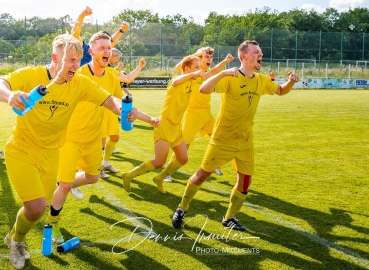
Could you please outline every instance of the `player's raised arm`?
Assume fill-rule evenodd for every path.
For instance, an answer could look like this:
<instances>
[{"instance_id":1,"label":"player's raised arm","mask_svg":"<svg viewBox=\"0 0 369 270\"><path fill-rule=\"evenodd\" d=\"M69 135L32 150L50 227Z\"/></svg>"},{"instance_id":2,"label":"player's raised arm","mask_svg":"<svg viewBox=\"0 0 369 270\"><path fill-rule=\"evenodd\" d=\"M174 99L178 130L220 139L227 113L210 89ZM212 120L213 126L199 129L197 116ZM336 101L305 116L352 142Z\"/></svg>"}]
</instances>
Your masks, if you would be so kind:
<instances>
[{"instance_id":1,"label":"player's raised arm","mask_svg":"<svg viewBox=\"0 0 369 270\"><path fill-rule=\"evenodd\" d=\"M182 74L177 77L173 79L172 84L173 86L177 86L182 84L189 80L194 79L195 79L202 76L204 72L203 70L199 70L189 73Z\"/></svg>"},{"instance_id":2,"label":"player's raised arm","mask_svg":"<svg viewBox=\"0 0 369 270\"><path fill-rule=\"evenodd\" d=\"M220 72L225 68L227 64L234 60L234 57L230 54L228 54L224 60L223 60L219 63L213 68L208 72L204 73L204 75L202 77L203 80L206 80L212 76Z\"/></svg>"},{"instance_id":3,"label":"player's raised arm","mask_svg":"<svg viewBox=\"0 0 369 270\"><path fill-rule=\"evenodd\" d=\"M278 95L284 95L290 92L290 91L295 83L299 81L299 77L297 74L290 72L289 71L288 77L288 81L286 82L281 85L280 84L276 93Z\"/></svg>"},{"instance_id":4,"label":"player's raised arm","mask_svg":"<svg viewBox=\"0 0 369 270\"><path fill-rule=\"evenodd\" d=\"M225 70L211 77L204 82L203 83L200 88L200 92L204 94L210 94L214 92L214 89L216 85L223 77L228 76L232 76L237 77L238 75L238 68L232 68Z\"/></svg>"},{"instance_id":5,"label":"player's raised arm","mask_svg":"<svg viewBox=\"0 0 369 270\"><path fill-rule=\"evenodd\" d=\"M120 27L112 36L112 47L115 47L119 40L122 34L128 30L129 30L130 25L129 24L129 23L124 21Z\"/></svg>"},{"instance_id":6,"label":"player's raised arm","mask_svg":"<svg viewBox=\"0 0 369 270\"><path fill-rule=\"evenodd\" d=\"M76 21L73 26L71 35L72 34L75 38L77 38L82 46L83 42L83 41L80 35L84 18L91 15L93 12L91 8L87 6L86 7L78 17Z\"/></svg>"},{"instance_id":7,"label":"player's raised arm","mask_svg":"<svg viewBox=\"0 0 369 270\"><path fill-rule=\"evenodd\" d=\"M123 72L118 75L118 79L122 82L128 83L128 84L132 82L139 74L142 69L146 66L146 62L144 58L140 59L139 64L134 70L127 75Z\"/></svg>"}]
</instances>

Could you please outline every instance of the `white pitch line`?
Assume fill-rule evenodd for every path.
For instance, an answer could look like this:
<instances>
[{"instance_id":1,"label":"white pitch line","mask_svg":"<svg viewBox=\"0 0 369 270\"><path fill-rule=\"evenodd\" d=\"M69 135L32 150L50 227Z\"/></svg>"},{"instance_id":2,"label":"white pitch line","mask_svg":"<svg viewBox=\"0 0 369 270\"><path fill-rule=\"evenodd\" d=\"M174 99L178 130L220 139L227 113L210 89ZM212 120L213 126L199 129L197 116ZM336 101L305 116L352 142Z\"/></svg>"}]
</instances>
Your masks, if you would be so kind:
<instances>
[{"instance_id":1,"label":"white pitch line","mask_svg":"<svg viewBox=\"0 0 369 270\"><path fill-rule=\"evenodd\" d=\"M305 230L296 224L286 220L266 209L260 206L245 201L244 205L251 207L255 209L264 215L275 221L285 227L292 229L298 233L322 245L335 250L345 255L353 261L361 266L365 267L369 270L369 260L366 259L354 252L344 248L325 239L320 237L317 235ZM228 197L230 196L230 193L212 184L207 180L204 185ZM124 141L120 140L124 145L148 157L154 156ZM190 177L192 174L179 170L179 172Z\"/></svg>"},{"instance_id":2,"label":"white pitch line","mask_svg":"<svg viewBox=\"0 0 369 270\"><path fill-rule=\"evenodd\" d=\"M127 242L133 239L146 238L150 239L152 238L156 238L157 234L145 224L139 221L141 218L136 215L126 206L111 192L109 190L100 180L94 186L100 191L109 202L112 205L121 213L126 217L124 219L131 223L137 228L137 232L141 233L140 235L136 235L136 233L134 237L127 238ZM105 243L112 243L125 242L121 239L105 239L107 240L88 242L90 243L81 243L81 246L93 246ZM41 250L28 250L30 254L41 254ZM9 258L9 254L0 254L0 258ZM52 249L56 252L56 246Z\"/></svg>"},{"instance_id":3,"label":"white pitch line","mask_svg":"<svg viewBox=\"0 0 369 270\"><path fill-rule=\"evenodd\" d=\"M139 221L140 218L131 211L127 206L122 203L120 199L115 196L112 192L109 192L109 189L100 181L98 181L95 185L98 189L111 204L121 213L128 218L129 218L130 222L136 227L138 226L139 228L138 230L142 232L148 232L148 234L150 234L158 235L150 229L147 225ZM123 191L123 186L122 189Z\"/></svg>"}]
</instances>

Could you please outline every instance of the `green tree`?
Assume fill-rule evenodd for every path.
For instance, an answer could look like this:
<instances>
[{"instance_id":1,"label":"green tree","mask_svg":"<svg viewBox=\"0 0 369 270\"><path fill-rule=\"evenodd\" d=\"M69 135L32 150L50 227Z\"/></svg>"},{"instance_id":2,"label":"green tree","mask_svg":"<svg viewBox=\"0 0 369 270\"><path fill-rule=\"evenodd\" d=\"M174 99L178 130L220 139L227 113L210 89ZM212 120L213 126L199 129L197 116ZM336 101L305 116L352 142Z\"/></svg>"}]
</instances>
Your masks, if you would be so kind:
<instances>
[{"instance_id":1,"label":"green tree","mask_svg":"<svg viewBox=\"0 0 369 270\"><path fill-rule=\"evenodd\" d=\"M329 32L340 31L337 29L340 18L340 14L336 9L332 8L328 8L321 14L322 20L322 31L327 31Z\"/></svg>"},{"instance_id":2,"label":"green tree","mask_svg":"<svg viewBox=\"0 0 369 270\"><path fill-rule=\"evenodd\" d=\"M369 9L367 8L357 8L353 9L350 9L346 12L342 12L340 15L339 24L338 22L339 31L348 32L354 32L358 33L362 32L367 33L369 32Z\"/></svg>"},{"instance_id":3,"label":"green tree","mask_svg":"<svg viewBox=\"0 0 369 270\"><path fill-rule=\"evenodd\" d=\"M318 14L317 12L313 10L310 11L295 9L286 13L283 13L283 20L282 25L284 29L292 30L305 31L317 31L321 30L323 26L322 19L323 17Z\"/></svg>"},{"instance_id":4,"label":"green tree","mask_svg":"<svg viewBox=\"0 0 369 270\"><path fill-rule=\"evenodd\" d=\"M150 23L159 23L159 17L157 13L156 14L152 14L150 10L140 10L136 11L128 9L124 9L122 12L112 18L112 22L115 23L121 23L122 21L126 21L130 23L130 27L133 29L138 28L142 28L145 24Z\"/></svg>"},{"instance_id":5,"label":"green tree","mask_svg":"<svg viewBox=\"0 0 369 270\"><path fill-rule=\"evenodd\" d=\"M4 14L0 14L0 38L4 39L5 40L16 40L21 39L22 36L24 32L24 29L22 21L15 20L11 15L7 13L2 13Z\"/></svg>"},{"instance_id":6,"label":"green tree","mask_svg":"<svg viewBox=\"0 0 369 270\"><path fill-rule=\"evenodd\" d=\"M15 49L14 45L7 41L0 38L0 54L7 54L13 50Z\"/></svg>"}]
</instances>

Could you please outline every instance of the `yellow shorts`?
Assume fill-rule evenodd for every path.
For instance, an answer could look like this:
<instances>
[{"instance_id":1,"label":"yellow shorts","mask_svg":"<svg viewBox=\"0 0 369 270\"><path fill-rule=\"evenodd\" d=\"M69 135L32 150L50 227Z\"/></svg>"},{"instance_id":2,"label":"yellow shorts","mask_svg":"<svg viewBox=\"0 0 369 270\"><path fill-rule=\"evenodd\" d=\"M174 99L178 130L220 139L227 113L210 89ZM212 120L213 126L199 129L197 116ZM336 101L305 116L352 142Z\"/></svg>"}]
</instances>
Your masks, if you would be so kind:
<instances>
[{"instance_id":1,"label":"yellow shorts","mask_svg":"<svg viewBox=\"0 0 369 270\"><path fill-rule=\"evenodd\" d=\"M198 132L205 138L209 138L212 133L215 121L213 116L208 108L203 110L186 111L184 115L183 130L184 137L187 144L191 144L195 139Z\"/></svg>"},{"instance_id":2,"label":"yellow shorts","mask_svg":"<svg viewBox=\"0 0 369 270\"><path fill-rule=\"evenodd\" d=\"M102 136L103 138L108 136L111 135L119 135L120 127L120 125L118 121L118 116L114 114L109 111L106 111L104 114L102 124Z\"/></svg>"},{"instance_id":3,"label":"yellow shorts","mask_svg":"<svg viewBox=\"0 0 369 270\"><path fill-rule=\"evenodd\" d=\"M6 166L8 175L10 180L22 202L25 202L46 197L47 203L51 203L52 198L56 187L57 175L59 163L59 157L60 149L33 149L19 144L13 141L6 143L5 150Z\"/></svg>"},{"instance_id":4,"label":"yellow shorts","mask_svg":"<svg viewBox=\"0 0 369 270\"><path fill-rule=\"evenodd\" d=\"M80 169L91 175L99 175L102 159L102 154L101 141L97 140L88 144L78 144L71 142L66 142L61 149L60 154L60 162L58 174L58 180L62 182L69 183L73 183L75 180L76 170Z\"/></svg>"},{"instance_id":5,"label":"yellow shorts","mask_svg":"<svg viewBox=\"0 0 369 270\"><path fill-rule=\"evenodd\" d=\"M154 144L157 140L162 139L169 143L171 148L173 148L181 144L184 140L182 129L180 124L178 125L174 125L172 124L168 121L164 119L164 121L162 118L162 121L159 127L155 127L154 130Z\"/></svg>"},{"instance_id":6,"label":"yellow shorts","mask_svg":"<svg viewBox=\"0 0 369 270\"><path fill-rule=\"evenodd\" d=\"M253 140L249 138L249 141L243 143L238 145L218 145L211 142L209 143L205 154L202 161L201 167L204 171L209 172L213 172L216 168L220 168L230 161L232 160L233 167L236 171L246 175L253 175L254 167L254 149Z\"/></svg>"}]
</instances>

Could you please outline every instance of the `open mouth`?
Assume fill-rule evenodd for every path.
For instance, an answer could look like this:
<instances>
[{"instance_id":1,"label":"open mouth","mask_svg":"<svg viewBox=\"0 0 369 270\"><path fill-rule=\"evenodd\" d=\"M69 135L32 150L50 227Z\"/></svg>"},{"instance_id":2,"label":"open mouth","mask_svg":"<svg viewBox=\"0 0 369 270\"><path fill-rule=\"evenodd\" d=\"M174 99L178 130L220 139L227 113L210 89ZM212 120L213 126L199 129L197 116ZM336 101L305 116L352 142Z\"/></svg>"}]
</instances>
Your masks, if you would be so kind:
<instances>
[{"instance_id":1,"label":"open mouth","mask_svg":"<svg viewBox=\"0 0 369 270\"><path fill-rule=\"evenodd\" d=\"M68 76L69 76L73 77L75 73L74 71L68 71Z\"/></svg>"},{"instance_id":2,"label":"open mouth","mask_svg":"<svg viewBox=\"0 0 369 270\"><path fill-rule=\"evenodd\" d=\"M110 57L102 57L103 62L108 62L109 58Z\"/></svg>"},{"instance_id":3,"label":"open mouth","mask_svg":"<svg viewBox=\"0 0 369 270\"><path fill-rule=\"evenodd\" d=\"M262 59L258 59L257 62L260 66L262 63Z\"/></svg>"}]
</instances>

